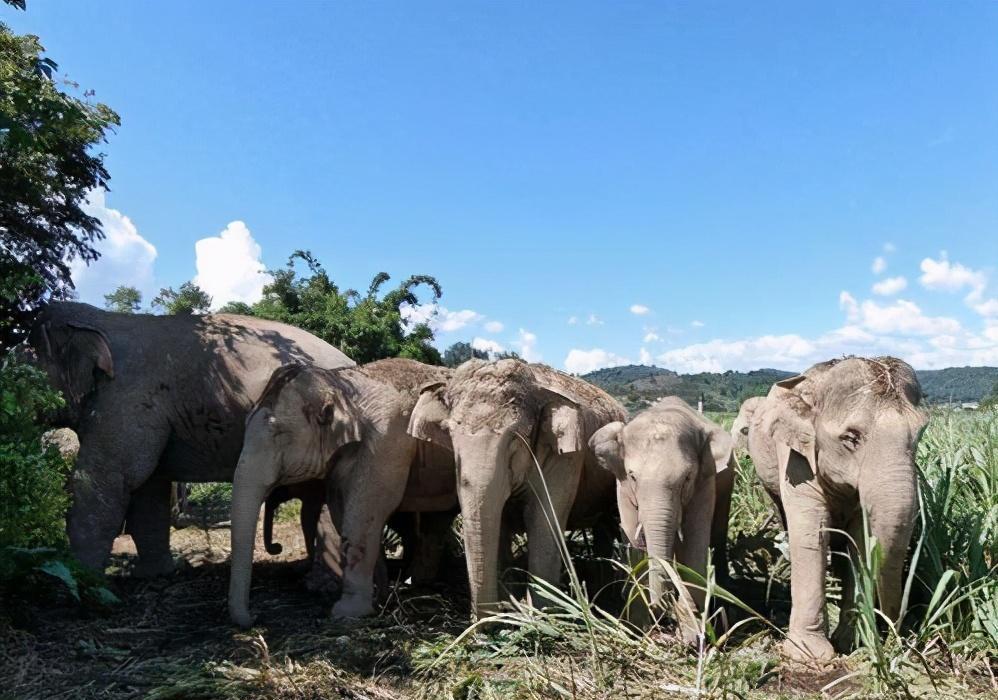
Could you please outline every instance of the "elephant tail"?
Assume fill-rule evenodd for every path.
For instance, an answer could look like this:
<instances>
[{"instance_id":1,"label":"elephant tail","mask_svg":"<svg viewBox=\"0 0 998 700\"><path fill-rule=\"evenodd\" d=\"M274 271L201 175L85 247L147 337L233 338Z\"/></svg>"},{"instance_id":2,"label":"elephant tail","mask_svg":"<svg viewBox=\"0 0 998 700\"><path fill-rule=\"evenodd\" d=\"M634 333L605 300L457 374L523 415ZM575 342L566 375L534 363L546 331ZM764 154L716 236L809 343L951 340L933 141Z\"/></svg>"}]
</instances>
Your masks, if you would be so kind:
<instances>
[{"instance_id":1,"label":"elephant tail","mask_svg":"<svg viewBox=\"0 0 998 700\"><path fill-rule=\"evenodd\" d=\"M283 549L282 544L273 542L273 524L275 512L281 503L285 500L282 488L277 488L266 498L263 526L263 536L266 552L271 555L277 555L282 553Z\"/></svg>"}]
</instances>

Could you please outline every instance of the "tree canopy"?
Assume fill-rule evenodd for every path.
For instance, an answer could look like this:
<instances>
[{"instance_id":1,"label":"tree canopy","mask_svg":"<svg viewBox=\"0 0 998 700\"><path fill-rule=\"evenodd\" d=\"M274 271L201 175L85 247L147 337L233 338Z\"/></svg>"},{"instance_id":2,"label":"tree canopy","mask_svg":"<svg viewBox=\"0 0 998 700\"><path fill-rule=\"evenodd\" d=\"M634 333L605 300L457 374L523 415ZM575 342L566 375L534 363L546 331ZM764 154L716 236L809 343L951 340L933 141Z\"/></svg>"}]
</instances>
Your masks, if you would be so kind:
<instances>
[{"instance_id":1,"label":"tree canopy","mask_svg":"<svg viewBox=\"0 0 998 700\"><path fill-rule=\"evenodd\" d=\"M161 308L165 314L171 315L200 314L208 313L213 298L191 280L181 285L178 292L171 287L162 288L158 296L152 300L152 307Z\"/></svg>"},{"instance_id":2,"label":"tree canopy","mask_svg":"<svg viewBox=\"0 0 998 700\"><path fill-rule=\"evenodd\" d=\"M441 297L441 288L434 276L414 275L380 297L381 289L391 278L386 272L375 275L366 293L362 294L352 289L341 291L318 261L308 251L295 251L284 269L271 271L274 280L263 289L263 298L251 308L253 315L294 325L310 332L337 347L358 363L393 357L405 357L432 364L441 364L440 352L432 346L433 332L427 323L406 324L402 314L405 305L416 306L419 302L414 290L420 286L430 287L434 302ZM308 271L303 276L295 266L303 262Z\"/></svg>"},{"instance_id":3,"label":"tree canopy","mask_svg":"<svg viewBox=\"0 0 998 700\"><path fill-rule=\"evenodd\" d=\"M448 367L454 368L471 359L480 359L487 360L489 356L488 352L474 348L470 343L460 341L454 343L444 351L443 360L443 364Z\"/></svg>"},{"instance_id":4,"label":"tree canopy","mask_svg":"<svg viewBox=\"0 0 998 700\"><path fill-rule=\"evenodd\" d=\"M0 347L16 343L46 297L63 298L73 289L69 265L75 258L89 264L100 255L93 245L104 236L100 220L83 210L88 194L97 187L106 189L110 177L104 166L103 154L94 150L120 122L117 114L104 104L90 102L91 92L84 92L81 99L63 90L78 90L77 84L55 78L58 65L45 55L38 36L18 36L0 22L0 163L0 293ZM24 2L7 2L23 9Z\"/></svg>"},{"instance_id":5,"label":"tree canopy","mask_svg":"<svg viewBox=\"0 0 998 700\"><path fill-rule=\"evenodd\" d=\"M121 313L133 313L138 312L141 306L142 296L137 288L129 286L121 285L112 292L104 295L105 304L105 308L111 311Z\"/></svg>"}]
</instances>

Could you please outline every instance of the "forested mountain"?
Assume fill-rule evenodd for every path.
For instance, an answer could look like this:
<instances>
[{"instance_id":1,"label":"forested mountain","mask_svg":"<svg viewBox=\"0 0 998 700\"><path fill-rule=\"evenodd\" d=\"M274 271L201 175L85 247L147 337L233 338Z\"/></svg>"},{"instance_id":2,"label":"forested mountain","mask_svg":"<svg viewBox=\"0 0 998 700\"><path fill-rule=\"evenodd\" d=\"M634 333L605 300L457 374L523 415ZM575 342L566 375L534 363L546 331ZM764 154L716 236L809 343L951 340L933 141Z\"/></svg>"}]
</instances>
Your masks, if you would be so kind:
<instances>
[{"instance_id":1,"label":"forested mountain","mask_svg":"<svg viewBox=\"0 0 998 700\"><path fill-rule=\"evenodd\" d=\"M745 398L766 394L773 383L796 373L777 369L763 369L746 372L702 373L681 375L673 371L652 366L629 365L598 370L582 376L588 381L602 388L619 399L631 410L643 408L658 397L675 394L694 406L703 394L707 411L735 411ZM917 372L923 391L930 402L939 403L980 401L995 392L998 381L998 367L961 367Z\"/></svg>"}]
</instances>

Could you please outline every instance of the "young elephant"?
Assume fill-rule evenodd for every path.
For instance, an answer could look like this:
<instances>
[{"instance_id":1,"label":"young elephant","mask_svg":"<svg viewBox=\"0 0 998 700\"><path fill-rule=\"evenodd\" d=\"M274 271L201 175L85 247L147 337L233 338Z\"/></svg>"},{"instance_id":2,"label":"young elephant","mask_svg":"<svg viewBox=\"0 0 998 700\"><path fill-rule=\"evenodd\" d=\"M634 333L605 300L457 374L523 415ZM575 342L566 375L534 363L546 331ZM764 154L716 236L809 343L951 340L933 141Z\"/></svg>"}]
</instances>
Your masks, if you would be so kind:
<instances>
[{"instance_id":1,"label":"young elephant","mask_svg":"<svg viewBox=\"0 0 998 700\"><path fill-rule=\"evenodd\" d=\"M313 561L319 519L322 506L325 501L325 486L322 481L315 480L300 483L278 486L266 498L264 513L263 536L265 548L268 554L279 555L283 550L282 545L273 541L273 522L278 507L287 501L295 499L301 501L300 523L304 538L309 562Z\"/></svg>"},{"instance_id":2,"label":"young elephant","mask_svg":"<svg viewBox=\"0 0 998 700\"><path fill-rule=\"evenodd\" d=\"M915 457L917 444L928 418L919 405L923 395L911 366L893 357L872 358L851 357L817 364L800 375L776 383L751 418L748 435L750 452L760 480L785 513L790 545L792 612L785 652L794 659L831 659L835 653L826 635L825 604L825 569L829 547L846 550L846 538L832 537L829 529L844 529L862 547L865 516L884 553L877 587L881 610L895 622L900 614L902 568L918 509ZM848 607L854 596L851 577L844 574L842 600L847 601L832 640L843 651L852 643L852 616ZM847 561L836 555L837 563Z\"/></svg>"},{"instance_id":3,"label":"young elephant","mask_svg":"<svg viewBox=\"0 0 998 700\"><path fill-rule=\"evenodd\" d=\"M583 381L544 366L512 359L493 362L470 360L455 370L452 380L425 387L410 420L409 433L447 448L454 455L473 610L478 617L494 611L499 601L499 564L504 516L522 515L528 538L528 569L532 575L557 584L562 566L555 532L613 506L613 480L597 466L588 446L588 438L606 423L624 419L627 413L611 396Z\"/></svg>"},{"instance_id":4,"label":"young elephant","mask_svg":"<svg viewBox=\"0 0 998 700\"><path fill-rule=\"evenodd\" d=\"M731 435L734 441L734 449L748 452L748 439L749 429L754 413L765 400L765 397L751 397L742 402L737 415L732 425L731 431Z\"/></svg>"},{"instance_id":5,"label":"young elephant","mask_svg":"<svg viewBox=\"0 0 998 700\"><path fill-rule=\"evenodd\" d=\"M329 370L290 365L277 369L247 420L246 437L233 482L232 523L232 571L229 590L229 609L232 620L243 627L252 624L248 601L256 523L261 503L274 487L319 478L330 478L334 497L330 505L334 525L341 538L342 595L332 611L335 617L357 617L373 612L373 577L381 549L381 536L386 520L405 498L411 468L420 455L418 442L406 434L409 413L416 401L417 391L401 392L388 381L376 380L371 374L389 375L403 385L447 380L448 371L409 360L393 360L376 367ZM436 464L430 472L442 470ZM448 480L453 485L453 471Z\"/></svg>"},{"instance_id":6,"label":"young elephant","mask_svg":"<svg viewBox=\"0 0 998 700\"><path fill-rule=\"evenodd\" d=\"M647 551L650 557L649 585L652 605L660 603L668 582L668 576L654 560L672 561L674 554L679 562L705 576L709 541L726 541L731 478L735 467L731 437L725 430L698 414L677 396L662 399L627 423L617 422L608 424L594 434L589 443L600 465L615 476L617 487L617 500L622 528L633 547ZM686 591L680 591L681 604L677 607L681 637L691 644L698 638L692 606L704 607L704 591L690 585Z\"/></svg>"}]
</instances>

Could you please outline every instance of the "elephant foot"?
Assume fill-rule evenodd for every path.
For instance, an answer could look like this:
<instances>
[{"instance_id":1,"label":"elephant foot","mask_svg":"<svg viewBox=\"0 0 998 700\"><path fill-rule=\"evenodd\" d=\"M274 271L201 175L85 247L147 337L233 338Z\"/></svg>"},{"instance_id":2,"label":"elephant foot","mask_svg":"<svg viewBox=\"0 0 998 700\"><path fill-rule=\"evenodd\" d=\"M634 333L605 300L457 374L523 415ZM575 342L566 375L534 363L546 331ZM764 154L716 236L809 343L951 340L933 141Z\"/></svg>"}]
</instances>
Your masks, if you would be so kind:
<instances>
[{"instance_id":1,"label":"elephant foot","mask_svg":"<svg viewBox=\"0 0 998 700\"><path fill-rule=\"evenodd\" d=\"M824 662L831 661L836 657L836 653L832 645L826 637L818 634L798 635L791 633L783 644L783 652L790 660L800 662Z\"/></svg>"},{"instance_id":2,"label":"elephant foot","mask_svg":"<svg viewBox=\"0 0 998 700\"><path fill-rule=\"evenodd\" d=\"M229 614L233 624L243 629L248 629L252 627L254 623L254 616L251 615L247 609L238 609L230 607Z\"/></svg>"},{"instance_id":3,"label":"elephant foot","mask_svg":"<svg viewBox=\"0 0 998 700\"><path fill-rule=\"evenodd\" d=\"M368 616L374 613L374 608L369 598L360 596L354 596L352 597L343 597L334 604L331 615L333 619L358 618Z\"/></svg>"},{"instance_id":4,"label":"elephant foot","mask_svg":"<svg viewBox=\"0 0 998 700\"><path fill-rule=\"evenodd\" d=\"M172 575L176 569L176 565L171 555L165 555L153 559L146 557L140 557L132 569L132 576L136 578L146 579Z\"/></svg>"}]
</instances>

